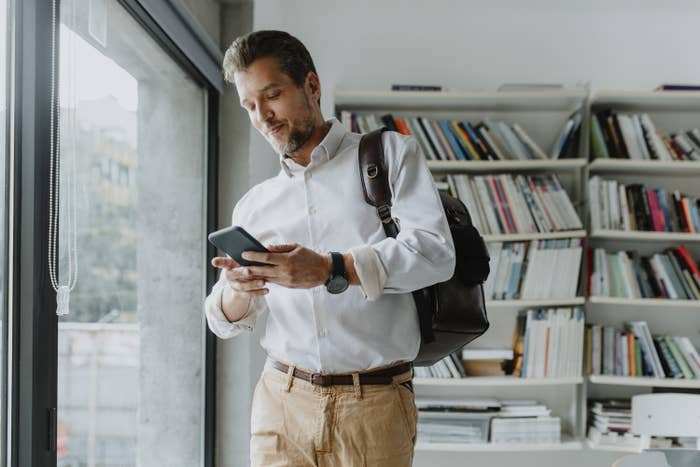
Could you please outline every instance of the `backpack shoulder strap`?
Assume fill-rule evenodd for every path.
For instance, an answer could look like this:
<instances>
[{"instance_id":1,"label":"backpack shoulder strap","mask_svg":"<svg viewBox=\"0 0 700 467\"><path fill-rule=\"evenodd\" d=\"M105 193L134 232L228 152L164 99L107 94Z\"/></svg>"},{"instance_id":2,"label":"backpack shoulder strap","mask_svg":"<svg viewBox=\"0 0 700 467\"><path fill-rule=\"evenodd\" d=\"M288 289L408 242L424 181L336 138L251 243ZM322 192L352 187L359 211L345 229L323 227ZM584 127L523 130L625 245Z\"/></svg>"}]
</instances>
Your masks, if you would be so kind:
<instances>
[{"instance_id":1,"label":"backpack shoulder strap","mask_svg":"<svg viewBox=\"0 0 700 467\"><path fill-rule=\"evenodd\" d=\"M391 214L391 193L388 175L381 138L384 131L389 131L384 127L362 136L359 147L359 166L361 179L366 202L371 205L376 207L378 216L387 236L395 238L399 232L398 226ZM425 345L436 340L432 329L433 305L436 301L431 299L432 288L425 288L412 292L416 305L422 341Z\"/></svg>"},{"instance_id":2,"label":"backpack shoulder strap","mask_svg":"<svg viewBox=\"0 0 700 467\"><path fill-rule=\"evenodd\" d=\"M399 231L398 227L391 214L391 193L381 138L384 131L389 131L384 127L362 136L359 147L359 155L358 160L361 180L366 202L376 208L377 214L388 237L396 237Z\"/></svg>"}]
</instances>

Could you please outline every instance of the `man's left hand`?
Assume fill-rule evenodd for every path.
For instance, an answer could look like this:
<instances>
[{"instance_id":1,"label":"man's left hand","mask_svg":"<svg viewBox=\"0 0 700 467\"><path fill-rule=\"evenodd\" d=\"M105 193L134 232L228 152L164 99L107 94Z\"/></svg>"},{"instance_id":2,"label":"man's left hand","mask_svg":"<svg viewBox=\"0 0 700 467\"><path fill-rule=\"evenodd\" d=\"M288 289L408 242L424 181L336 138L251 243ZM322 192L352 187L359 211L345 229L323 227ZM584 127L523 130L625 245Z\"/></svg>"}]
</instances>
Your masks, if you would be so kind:
<instances>
[{"instance_id":1,"label":"man's left hand","mask_svg":"<svg viewBox=\"0 0 700 467\"><path fill-rule=\"evenodd\" d=\"M325 284L329 278L332 265L330 255L322 255L314 251L296 244L283 244L281 245L265 245L269 252L259 252L247 251L242 254L243 258L247 260L266 263L272 266L247 266L246 268L251 276L257 276L263 278L267 281L289 288L310 288Z\"/></svg>"}]
</instances>

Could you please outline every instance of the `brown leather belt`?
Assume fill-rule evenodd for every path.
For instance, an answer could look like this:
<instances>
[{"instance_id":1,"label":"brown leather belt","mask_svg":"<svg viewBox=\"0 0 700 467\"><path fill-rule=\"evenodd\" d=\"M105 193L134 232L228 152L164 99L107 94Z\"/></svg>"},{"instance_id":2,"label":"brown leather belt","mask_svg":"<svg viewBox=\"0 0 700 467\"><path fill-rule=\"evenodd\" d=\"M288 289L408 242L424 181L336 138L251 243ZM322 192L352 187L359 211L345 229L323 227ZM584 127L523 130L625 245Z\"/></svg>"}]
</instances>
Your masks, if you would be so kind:
<instances>
[{"instance_id":1,"label":"brown leather belt","mask_svg":"<svg viewBox=\"0 0 700 467\"><path fill-rule=\"evenodd\" d=\"M412 362L407 362L389 368L363 373L359 373L359 380L360 384L372 384L376 385L383 384L391 384L393 380L392 377L412 370ZM346 375L315 373L309 373L299 369L295 368L292 376L302 379L315 385L323 386L342 385L354 385L352 375ZM289 366L276 360L272 360L271 365L278 370L284 373L288 373Z\"/></svg>"}]
</instances>

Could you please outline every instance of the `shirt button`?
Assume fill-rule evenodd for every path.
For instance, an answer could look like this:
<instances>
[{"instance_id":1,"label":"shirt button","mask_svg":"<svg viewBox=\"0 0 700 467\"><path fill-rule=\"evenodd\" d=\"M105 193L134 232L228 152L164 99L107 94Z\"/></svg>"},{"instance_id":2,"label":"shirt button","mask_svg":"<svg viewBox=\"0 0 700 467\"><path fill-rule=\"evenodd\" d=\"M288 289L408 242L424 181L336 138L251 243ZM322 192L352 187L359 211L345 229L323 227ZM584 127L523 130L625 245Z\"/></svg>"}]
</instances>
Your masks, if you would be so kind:
<instances>
[{"instance_id":1,"label":"shirt button","mask_svg":"<svg viewBox=\"0 0 700 467\"><path fill-rule=\"evenodd\" d=\"M309 211L310 214L316 214L317 211L316 208L310 208Z\"/></svg>"},{"instance_id":2,"label":"shirt button","mask_svg":"<svg viewBox=\"0 0 700 467\"><path fill-rule=\"evenodd\" d=\"M323 329L319 332L318 336L323 337L327 336L328 332L327 330Z\"/></svg>"}]
</instances>

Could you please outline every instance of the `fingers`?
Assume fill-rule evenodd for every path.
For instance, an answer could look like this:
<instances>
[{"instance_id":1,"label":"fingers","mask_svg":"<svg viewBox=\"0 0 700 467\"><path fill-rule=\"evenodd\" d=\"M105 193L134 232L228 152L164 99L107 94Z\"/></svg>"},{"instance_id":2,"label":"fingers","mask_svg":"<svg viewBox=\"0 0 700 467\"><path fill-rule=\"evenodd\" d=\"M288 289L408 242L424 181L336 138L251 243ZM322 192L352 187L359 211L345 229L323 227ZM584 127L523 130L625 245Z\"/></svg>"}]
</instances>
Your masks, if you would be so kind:
<instances>
[{"instance_id":1,"label":"fingers","mask_svg":"<svg viewBox=\"0 0 700 467\"><path fill-rule=\"evenodd\" d=\"M265 288L266 281L258 279L259 280L241 281L229 281L229 287L230 287L237 292L253 296L258 296L267 294L269 291L269 289Z\"/></svg>"},{"instance_id":2,"label":"fingers","mask_svg":"<svg viewBox=\"0 0 700 467\"><path fill-rule=\"evenodd\" d=\"M231 269L236 268L240 266L235 260L229 257L214 257L210 263L215 267L223 269Z\"/></svg>"},{"instance_id":3,"label":"fingers","mask_svg":"<svg viewBox=\"0 0 700 467\"><path fill-rule=\"evenodd\" d=\"M267 245L266 248L272 252L279 253L284 252L288 252L293 250L299 245L297 244L279 244L275 245Z\"/></svg>"},{"instance_id":4,"label":"fingers","mask_svg":"<svg viewBox=\"0 0 700 467\"><path fill-rule=\"evenodd\" d=\"M287 258L279 256L280 253L288 253L296 249L300 245L296 244L280 244L276 245L267 245L266 247L270 252L264 252L246 251L242 253L242 257L247 260L265 263L273 265L278 265L283 264L286 259Z\"/></svg>"},{"instance_id":5,"label":"fingers","mask_svg":"<svg viewBox=\"0 0 700 467\"><path fill-rule=\"evenodd\" d=\"M267 279L273 277L276 275L269 273L275 269L271 267L257 267L252 266L248 267L239 267L227 270L225 274L228 281L247 281L259 279Z\"/></svg>"}]
</instances>

